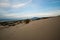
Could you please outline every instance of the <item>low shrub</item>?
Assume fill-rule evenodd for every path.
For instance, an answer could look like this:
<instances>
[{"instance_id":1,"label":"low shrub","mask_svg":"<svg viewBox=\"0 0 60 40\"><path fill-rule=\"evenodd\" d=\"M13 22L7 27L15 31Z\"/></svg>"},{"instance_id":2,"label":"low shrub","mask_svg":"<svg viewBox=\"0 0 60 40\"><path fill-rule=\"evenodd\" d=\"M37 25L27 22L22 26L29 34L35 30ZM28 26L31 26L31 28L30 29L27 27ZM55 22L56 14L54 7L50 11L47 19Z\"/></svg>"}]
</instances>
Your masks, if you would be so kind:
<instances>
[{"instance_id":1,"label":"low shrub","mask_svg":"<svg viewBox=\"0 0 60 40\"><path fill-rule=\"evenodd\" d=\"M26 19L25 21L24 19L25 24L28 24L30 21L30 19Z\"/></svg>"}]
</instances>

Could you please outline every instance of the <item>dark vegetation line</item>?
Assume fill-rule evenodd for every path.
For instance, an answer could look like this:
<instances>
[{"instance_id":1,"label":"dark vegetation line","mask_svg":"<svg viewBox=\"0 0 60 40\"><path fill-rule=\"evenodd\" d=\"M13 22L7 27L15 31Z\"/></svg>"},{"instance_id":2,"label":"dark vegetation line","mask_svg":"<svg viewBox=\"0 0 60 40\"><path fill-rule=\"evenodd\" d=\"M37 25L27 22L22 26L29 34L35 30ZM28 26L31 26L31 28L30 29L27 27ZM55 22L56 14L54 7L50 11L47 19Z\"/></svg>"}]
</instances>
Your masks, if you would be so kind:
<instances>
[{"instance_id":1,"label":"dark vegetation line","mask_svg":"<svg viewBox=\"0 0 60 40\"><path fill-rule=\"evenodd\" d=\"M0 22L0 29L9 28L11 26L15 26L19 24L24 24L22 23L26 24L30 23L29 22L37 20L44 19L53 18L51 17L44 17L40 18L37 18L33 20L31 19L20 20L14 21L4 22ZM60 15L58 16L56 17L60 17Z\"/></svg>"}]
</instances>

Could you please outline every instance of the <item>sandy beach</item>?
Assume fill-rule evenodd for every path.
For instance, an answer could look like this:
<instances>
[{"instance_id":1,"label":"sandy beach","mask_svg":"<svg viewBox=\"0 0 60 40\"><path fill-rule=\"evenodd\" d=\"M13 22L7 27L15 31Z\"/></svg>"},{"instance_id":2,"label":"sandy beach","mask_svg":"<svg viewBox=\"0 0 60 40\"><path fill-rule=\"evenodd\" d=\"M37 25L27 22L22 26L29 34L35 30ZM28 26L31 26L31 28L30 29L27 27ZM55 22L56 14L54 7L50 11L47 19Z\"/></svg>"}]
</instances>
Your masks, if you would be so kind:
<instances>
[{"instance_id":1,"label":"sandy beach","mask_svg":"<svg viewBox=\"0 0 60 40\"><path fill-rule=\"evenodd\" d=\"M59 35L60 25L60 17L55 17L53 18L45 19L33 21L28 24L18 24L18 25L7 28L0 30L0 40L59 40L59 37L60 33Z\"/></svg>"}]
</instances>

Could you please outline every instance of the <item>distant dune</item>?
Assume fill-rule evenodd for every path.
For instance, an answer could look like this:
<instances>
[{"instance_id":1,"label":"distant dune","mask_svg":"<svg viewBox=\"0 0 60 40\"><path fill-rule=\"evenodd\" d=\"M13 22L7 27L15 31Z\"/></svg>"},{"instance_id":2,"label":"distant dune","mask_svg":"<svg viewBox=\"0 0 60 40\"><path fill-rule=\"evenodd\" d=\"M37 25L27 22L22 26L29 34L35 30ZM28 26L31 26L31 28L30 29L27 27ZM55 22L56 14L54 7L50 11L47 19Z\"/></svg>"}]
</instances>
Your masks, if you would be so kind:
<instances>
[{"instance_id":1,"label":"distant dune","mask_svg":"<svg viewBox=\"0 0 60 40\"><path fill-rule=\"evenodd\" d=\"M54 17L52 18L44 19L33 21L29 22L31 23L25 24L18 24L18 25L7 28L0 30L0 40L59 40L59 37L60 33L59 35L60 27L60 17Z\"/></svg>"}]
</instances>

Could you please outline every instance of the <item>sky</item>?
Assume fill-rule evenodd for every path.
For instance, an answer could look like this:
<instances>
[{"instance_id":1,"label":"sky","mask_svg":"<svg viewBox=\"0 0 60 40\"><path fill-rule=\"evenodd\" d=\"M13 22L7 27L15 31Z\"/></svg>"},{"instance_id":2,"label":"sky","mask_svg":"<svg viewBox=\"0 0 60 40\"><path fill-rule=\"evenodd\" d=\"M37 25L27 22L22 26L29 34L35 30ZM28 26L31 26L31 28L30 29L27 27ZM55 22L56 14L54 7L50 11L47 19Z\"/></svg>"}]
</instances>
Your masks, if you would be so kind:
<instances>
[{"instance_id":1,"label":"sky","mask_svg":"<svg viewBox=\"0 0 60 40\"><path fill-rule=\"evenodd\" d=\"M0 0L0 18L23 18L36 17L40 17L53 16L60 15L60 0Z\"/></svg>"}]
</instances>

